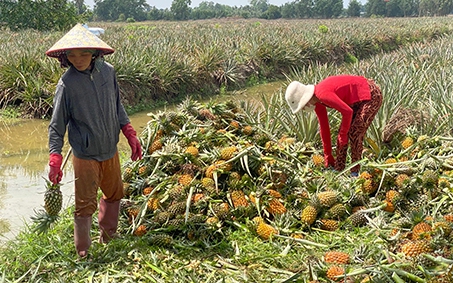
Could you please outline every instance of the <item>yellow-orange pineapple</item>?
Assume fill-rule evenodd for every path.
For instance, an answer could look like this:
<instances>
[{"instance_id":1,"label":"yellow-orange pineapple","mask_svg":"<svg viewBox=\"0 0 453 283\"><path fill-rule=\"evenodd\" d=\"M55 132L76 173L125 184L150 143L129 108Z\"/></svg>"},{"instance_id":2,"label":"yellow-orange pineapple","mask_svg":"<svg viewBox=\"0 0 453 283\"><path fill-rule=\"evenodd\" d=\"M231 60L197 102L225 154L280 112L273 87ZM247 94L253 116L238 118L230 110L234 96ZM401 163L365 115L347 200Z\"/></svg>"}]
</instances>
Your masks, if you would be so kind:
<instances>
[{"instance_id":1,"label":"yellow-orange pineapple","mask_svg":"<svg viewBox=\"0 0 453 283\"><path fill-rule=\"evenodd\" d=\"M416 240L421 239L429 239L432 229L431 225L423 221L414 226L412 229L412 239Z\"/></svg>"},{"instance_id":2,"label":"yellow-orange pineapple","mask_svg":"<svg viewBox=\"0 0 453 283\"><path fill-rule=\"evenodd\" d=\"M323 155L317 154L313 154L312 157L313 164L317 167L323 166L324 164L324 159Z\"/></svg>"},{"instance_id":3,"label":"yellow-orange pineapple","mask_svg":"<svg viewBox=\"0 0 453 283\"><path fill-rule=\"evenodd\" d=\"M327 263L347 264L349 263L350 259L350 258L349 254L344 252L338 251L329 251L324 254L324 261Z\"/></svg>"},{"instance_id":4,"label":"yellow-orange pineapple","mask_svg":"<svg viewBox=\"0 0 453 283\"><path fill-rule=\"evenodd\" d=\"M401 250L406 256L411 257L415 257L423 253L430 253L432 250L428 241L426 240L417 240L413 241L409 241L401 246Z\"/></svg>"},{"instance_id":5,"label":"yellow-orange pineapple","mask_svg":"<svg viewBox=\"0 0 453 283\"><path fill-rule=\"evenodd\" d=\"M339 227L339 222L335 220L331 219L321 219L320 221L321 223L320 228L323 230L330 231L334 231L338 229Z\"/></svg>"},{"instance_id":6,"label":"yellow-orange pineapple","mask_svg":"<svg viewBox=\"0 0 453 283\"><path fill-rule=\"evenodd\" d=\"M262 239L267 240L275 234L278 234L278 230L272 226L268 224L267 224L263 221L257 225L256 233L262 238Z\"/></svg>"},{"instance_id":7,"label":"yellow-orange pineapple","mask_svg":"<svg viewBox=\"0 0 453 283\"><path fill-rule=\"evenodd\" d=\"M276 215L282 214L286 213L287 209L286 208L278 199L274 198L273 198L271 199L270 199L266 208L269 213Z\"/></svg>"},{"instance_id":8,"label":"yellow-orange pineapple","mask_svg":"<svg viewBox=\"0 0 453 283\"><path fill-rule=\"evenodd\" d=\"M344 268L341 267L336 265L333 265L329 267L326 273L327 278L328 278L333 281L339 281L341 280L341 276L345 274L345 272Z\"/></svg>"},{"instance_id":9,"label":"yellow-orange pineapple","mask_svg":"<svg viewBox=\"0 0 453 283\"><path fill-rule=\"evenodd\" d=\"M245 197L245 193L241 190L232 190L230 196L231 196L231 200L234 208L243 207L247 207L249 204L247 198Z\"/></svg>"},{"instance_id":10,"label":"yellow-orange pineapple","mask_svg":"<svg viewBox=\"0 0 453 283\"><path fill-rule=\"evenodd\" d=\"M307 225L311 225L315 222L317 215L318 211L317 210L314 206L308 205L302 210L301 217L301 222Z\"/></svg>"}]
</instances>

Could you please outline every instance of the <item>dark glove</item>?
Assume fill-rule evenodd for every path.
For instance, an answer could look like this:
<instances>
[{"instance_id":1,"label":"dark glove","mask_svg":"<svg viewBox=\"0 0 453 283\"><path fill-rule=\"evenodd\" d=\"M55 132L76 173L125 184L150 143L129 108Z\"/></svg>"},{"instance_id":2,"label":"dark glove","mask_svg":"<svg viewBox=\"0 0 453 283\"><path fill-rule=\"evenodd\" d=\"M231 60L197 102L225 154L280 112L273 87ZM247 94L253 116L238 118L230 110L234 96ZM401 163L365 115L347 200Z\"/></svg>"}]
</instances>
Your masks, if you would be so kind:
<instances>
[{"instance_id":1,"label":"dark glove","mask_svg":"<svg viewBox=\"0 0 453 283\"><path fill-rule=\"evenodd\" d=\"M136 136L136 132L130 123L122 127L122 131L124 135L127 139L132 151L131 158L134 162L135 161L142 158L142 150L140 142Z\"/></svg>"},{"instance_id":2,"label":"dark glove","mask_svg":"<svg viewBox=\"0 0 453 283\"><path fill-rule=\"evenodd\" d=\"M54 184L58 184L61 180L63 175L61 168L63 157L61 154L55 153L51 153L49 159L49 165L50 169L49 174L48 176L50 181Z\"/></svg>"}]
</instances>

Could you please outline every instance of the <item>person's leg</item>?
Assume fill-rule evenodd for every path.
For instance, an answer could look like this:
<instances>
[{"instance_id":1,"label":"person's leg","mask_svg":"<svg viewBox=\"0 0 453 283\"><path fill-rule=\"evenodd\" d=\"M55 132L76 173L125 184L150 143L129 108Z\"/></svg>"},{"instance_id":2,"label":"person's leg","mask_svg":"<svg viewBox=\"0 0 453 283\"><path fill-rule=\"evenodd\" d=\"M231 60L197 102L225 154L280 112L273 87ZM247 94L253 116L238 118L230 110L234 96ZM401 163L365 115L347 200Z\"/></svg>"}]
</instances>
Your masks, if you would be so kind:
<instances>
[{"instance_id":1,"label":"person's leg","mask_svg":"<svg viewBox=\"0 0 453 283\"><path fill-rule=\"evenodd\" d=\"M93 160L86 160L75 157L73 157L73 162L75 181L75 201L74 224L74 241L77 254L82 257L85 257L91 244L91 240L90 233L92 221L92 216L97 207L97 193L99 181L99 174L100 168L98 162Z\"/></svg>"},{"instance_id":2,"label":"person's leg","mask_svg":"<svg viewBox=\"0 0 453 283\"><path fill-rule=\"evenodd\" d=\"M114 157L101 163L102 173L101 185L100 186L103 193L103 196L100 201L99 208L98 221L101 234L100 239L100 243L107 243L110 239L114 237L117 230L119 213L120 202L124 194L118 153L116 153Z\"/></svg>"},{"instance_id":3,"label":"person's leg","mask_svg":"<svg viewBox=\"0 0 453 283\"><path fill-rule=\"evenodd\" d=\"M358 107L354 114L354 117L351 123L351 127L348 134L351 147L351 159L352 163L358 161L362 158L363 146L363 141L367 130L371 124L382 104L382 95L381 91L377 85L372 80L368 80L369 82L371 93L371 100L361 103ZM355 165L351 170L352 173L358 173L360 169L360 165Z\"/></svg>"}]
</instances>

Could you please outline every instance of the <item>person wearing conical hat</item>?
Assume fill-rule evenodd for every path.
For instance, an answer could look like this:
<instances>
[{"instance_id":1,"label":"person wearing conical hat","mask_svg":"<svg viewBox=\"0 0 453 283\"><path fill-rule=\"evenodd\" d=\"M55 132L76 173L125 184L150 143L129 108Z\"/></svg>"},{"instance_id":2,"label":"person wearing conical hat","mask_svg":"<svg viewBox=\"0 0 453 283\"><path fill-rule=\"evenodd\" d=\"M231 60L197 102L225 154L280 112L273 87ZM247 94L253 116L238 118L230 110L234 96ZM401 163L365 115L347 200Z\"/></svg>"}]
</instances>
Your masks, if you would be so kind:
<instances>
[{"instance_id":1,"label":"person wearing conical hat","mask_svg":"<svg viewBox=\"0 0 453 283\"><path fill-rule=\"evenodd\" d=\"M301 110L314 110L318 119L320 132L324 153L325 166L334 168L335 170L340 171L346 167L346 161L348 146L349 142L351 145L351 160L353 163L358 161L362 158L363 140L366 132L382 104L382 94L380 89L373 80L361 76L351 75L338 75L336 76L330 76L315 85L306 85L296 81L291 82L287 87L285 94L285 98L293 114L297 113ZM337 138L336 159L333 156L332 152L331 135L328 117L327 108L331 108L340 112L342 117L340 127ZM351 176L357 176L361 166L358 164L351 168Z\"/></svg>"},{"instance_id":2,"label":"person wearing conical hat","mask_svg":"<svg viewBox=\"0 0 453 283\"><path fill-rule=\"evenodd\" d=\"M47 51L46 55L58 59L61 66L67 69L58 82L53 103L53 111L48 131L49 139L49 180L54 184L58 184L61 180L63 173L61 168L62 162L62 149L66 132L73 154L73 166L75 182L74 242L78 256L86 257L91 244L90 231L92 223L92 216L97 208L97 193L99 187L103 194L99 204L98 222L101 234L100 243L107 243L116 233L118 222L120 202L123 196L123 186L117 145L119 141L120 130L127 139L132 151L131 160L142 159L142 152L141 145L120 100L120 93L115 72L113 66L103 60L104 55L113 53L114 49L81 25L77 24Z\"/></svg>"}]
</instances>

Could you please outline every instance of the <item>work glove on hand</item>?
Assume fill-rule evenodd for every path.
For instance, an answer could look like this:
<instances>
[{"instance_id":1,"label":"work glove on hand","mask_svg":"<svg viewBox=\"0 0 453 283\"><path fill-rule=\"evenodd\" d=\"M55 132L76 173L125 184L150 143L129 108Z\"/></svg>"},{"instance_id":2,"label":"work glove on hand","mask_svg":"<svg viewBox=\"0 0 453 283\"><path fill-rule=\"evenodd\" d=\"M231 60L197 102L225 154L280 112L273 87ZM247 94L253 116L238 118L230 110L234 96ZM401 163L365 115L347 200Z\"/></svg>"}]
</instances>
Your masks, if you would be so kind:
<instances>
[{"instance_id":1,"label":"work glove on hand","mask_svg":"<svg viewBox=\"0 0 453 283\"><path fill-rule=\"evenodd\" d=\"M122 131L124 135L127 139L132 151L131 158L134 162L135 161L139 159L142 159L142 150L140 142L136 136L136 132L130 123L122 127Z\"/></svg>"},{"instance_id":2,"label":"work glove on hand","mask_svg":"<svg viewBox=\"0 0 453 283\"><path fill-rule=\"evenodd\" d=\"M55 153L51 153L49 157L49 165L50 169L48 177L52 184L57 184L61 181L63 174L61 168L63 157L61 154Z\"/></svg>"}]
</instances>

